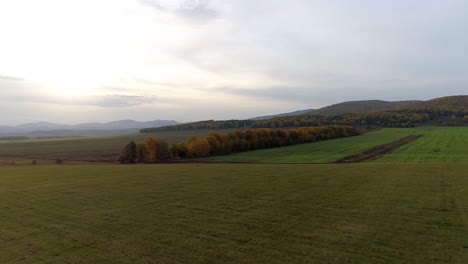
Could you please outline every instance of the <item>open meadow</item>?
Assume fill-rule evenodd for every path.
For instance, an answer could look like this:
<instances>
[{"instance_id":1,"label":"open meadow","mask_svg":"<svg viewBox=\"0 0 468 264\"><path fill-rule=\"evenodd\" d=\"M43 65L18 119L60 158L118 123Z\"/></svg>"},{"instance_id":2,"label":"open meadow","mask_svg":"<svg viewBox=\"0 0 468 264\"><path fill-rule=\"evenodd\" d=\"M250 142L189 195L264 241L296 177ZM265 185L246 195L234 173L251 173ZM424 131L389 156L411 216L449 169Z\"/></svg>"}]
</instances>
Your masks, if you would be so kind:
<instances>
[{"instance_id":1,"label":"open meadow","mask_svg":"<svg viewBox=\"0 0 468 264\"><path fill-rule=\"evenodd\" d=\"M0 195L2 199L0 225L0 263L318 263L466 263L468 259L468 187L468 163L360 163L356 164L305 165L229 164L129 165L45 166L0 168Z\"/></svg>"},{"instance_id":2,"label":"open meadow","mask_svg":"<svg viewBox=\"0 0 468 264\"><path fill-rule=\"evenodd\" d=\"M422 127L418 129L419 133L424 135L416 141L404 146L393 152L377 160L382 162L386 161L395 162L468 162L468 127Z\"/></svg>"},{"instance_id":3,"label":"open meadow","mask_svg":"<svg viewBox=\"0 0 468 264\"><path fill-rule=\"evenodd\" d=\"M303 144L278 148L266 149L229 155L212 157L206 160L221 162L242 162L265 163L324 163L333 162L341 158L359 153L376 146L392 142L410 135L422 135L422 137L381 158L376 161L411 162L428 161L437 162L468 161L468 127L417 127L415 128L387 128L357 136L345 138L334 139L307 144Z\"/></svg>"}]
</instances>

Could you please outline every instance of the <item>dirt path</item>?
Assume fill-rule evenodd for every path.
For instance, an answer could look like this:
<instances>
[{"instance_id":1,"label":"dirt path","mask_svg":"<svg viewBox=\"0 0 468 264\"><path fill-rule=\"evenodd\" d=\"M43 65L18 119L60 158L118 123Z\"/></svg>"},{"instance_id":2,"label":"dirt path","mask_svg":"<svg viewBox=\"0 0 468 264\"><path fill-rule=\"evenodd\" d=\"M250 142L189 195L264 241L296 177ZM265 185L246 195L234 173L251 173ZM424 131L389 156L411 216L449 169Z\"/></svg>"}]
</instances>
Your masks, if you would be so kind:
<instances>
[{"instance_id":1,"label":"dirt path","mask_svg":"<svg viewBox=\"0 0 468 264\"><path fill-rule=\"evenodd\" d=\"M348 163L365 162L375 160L394 151L399 148L416 140L424 135L411 135L393 142L377 146L357 154L345 157L338 160L334 163Z\"/></svg>"}]
</instances>

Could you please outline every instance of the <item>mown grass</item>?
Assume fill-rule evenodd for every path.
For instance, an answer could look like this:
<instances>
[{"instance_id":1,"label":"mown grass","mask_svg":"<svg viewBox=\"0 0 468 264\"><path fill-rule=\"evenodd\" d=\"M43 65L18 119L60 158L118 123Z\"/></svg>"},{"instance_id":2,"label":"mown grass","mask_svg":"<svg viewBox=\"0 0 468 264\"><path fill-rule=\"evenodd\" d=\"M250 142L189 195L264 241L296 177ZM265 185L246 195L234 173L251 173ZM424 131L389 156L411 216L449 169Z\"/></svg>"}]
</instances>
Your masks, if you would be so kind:
<instances>
[{"instance_id":1,"label":"mown grass","mask_svg":"<svg viewBox=\"0 0 468 264\"><path fill-rule=\"evenodd\" d=\"M332 162L344 157L355 154L373 147L379 145L395 141L410 134L415 133L415 129L390 129L384 129L352 137L321 141L313 143L290 146L278 148L266 149L229 155L212 157L207 160L225 162L244 162L267 163L321 163Z\"/></svg>"},{"instance_id":2,"label":"mown grass","mask_svg":"<svg viewBox=\"0 0 468 264\"><path fill-rule=\"evenodd\" d=\"M179 142L186 139L190 136L203 137L214 131L206 130L196 130L194 131L179 131L161 132L146 134L135 134L101 137L73 138L38 140L33 140L6 142L0 142L0 157L7 159L36 159L57 160L55 159L86 161L110 161L115 160L116 156L120 153L124 146L131 141L135 141L142 144L149 137L154 137L159 138L171 143ZM223 132L219 130L215 132Z\"/></svg>"},{"instance_id":3,"label":"mown grass","mask_svg":"<svg viewBox=\"0 0 468 264\"><path fill-rule=\"evenodd\" d=\"M379 159L378 161L403 162L463 162L468 161L468 127L451 127L423 128L425 127L419 129L424 135L423 137L407 145L403 146L396 151Z\"/></svg>"},{"instance_id":4,"label":"mown grass","mask_svg":"<svg viewBox=\"0 0 468 264\"><path fill-rule=\"evenodd\" d=\"M119 166L52 166L0 168L1 215L0 220L0 263L425 263L468 263L468 189L467 163L364 163L347 165L286 165L236 164Z\"/></svg>"}]
</instances>

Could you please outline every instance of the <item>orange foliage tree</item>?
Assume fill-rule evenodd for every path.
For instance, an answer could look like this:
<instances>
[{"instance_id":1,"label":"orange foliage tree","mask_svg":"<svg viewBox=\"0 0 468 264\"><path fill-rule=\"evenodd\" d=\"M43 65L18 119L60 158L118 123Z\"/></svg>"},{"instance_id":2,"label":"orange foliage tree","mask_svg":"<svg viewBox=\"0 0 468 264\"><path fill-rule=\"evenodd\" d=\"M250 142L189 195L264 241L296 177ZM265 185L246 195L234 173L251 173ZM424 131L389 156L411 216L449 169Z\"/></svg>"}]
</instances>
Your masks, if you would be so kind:
<instances>
[{"instance_id":1,"label":"orange foliage tree","mask_svg":"<svg viewBox=\"0 0 468 264\"><path fill-rule=\"evenodd\" d=\"M157 146L157 141L155 138L151 137L146 140L146 147L149 154L149 160L152 161L156 161L157 159L157 151L158 153Z\"/></svg>"},{"instance_id":2,"label":"orange foliage tree","mask_svg":"<svg viewBox=\"0 0 468 264\"><path fill-rule=\"evenodd\" d=\"M188 151L189 157L205 157L210 155L211 149L210 145L207 139L198 139L191 141L188 145Z\"/></svg>"}]
</instances>

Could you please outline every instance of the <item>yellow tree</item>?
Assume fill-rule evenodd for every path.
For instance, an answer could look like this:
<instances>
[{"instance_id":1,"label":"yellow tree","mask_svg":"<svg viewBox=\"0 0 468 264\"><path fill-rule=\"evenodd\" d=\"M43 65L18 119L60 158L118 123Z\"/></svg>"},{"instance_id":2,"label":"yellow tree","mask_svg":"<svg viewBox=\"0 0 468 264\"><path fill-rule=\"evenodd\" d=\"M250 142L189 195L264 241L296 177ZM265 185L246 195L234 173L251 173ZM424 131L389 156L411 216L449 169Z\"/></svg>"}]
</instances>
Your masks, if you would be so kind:
<instances>
[{"instance_id":1,"label":"yellow tree","mask_svg":"<svg viewBox=\"0 0 468 264\"><path fill-rule=\"evenodd\" d=\"M211 154L216 154L220 152L221 152L221 144L216 136L212 135L210 135L205 138L205 140L209 143L211 151L210 155Z\"/></svg>"},{"instance_id":2,"label":"yellow tree","mask_svg":"<svg viewBox=\"0 0 468 264\"><path fill-rule=\"evenodd\" d=\"M149 160L152 161L156 161L158 157L157 152L158 154L157 145L157 141L155 138L151 137L146 140L146 147L149 153Z\"/></svg>"},{"instance_id":3,"label":"yellow tree","mask_svg":"<svg viewBox=\"0 0 468 264\"><path fill-rule=\"evenodd\" d=\"M209 142L205 139L199 139L201 140L196 140L189 143L188 148L189 153L190 157L195 158L200 157L204 157L209 156L211 149Z\"/></svg>"}]
</instances>

